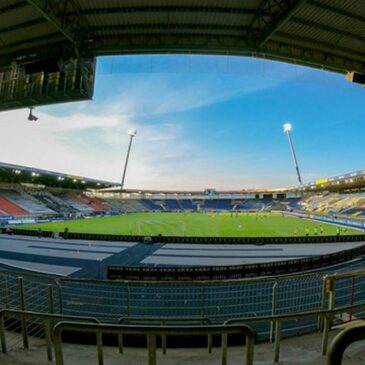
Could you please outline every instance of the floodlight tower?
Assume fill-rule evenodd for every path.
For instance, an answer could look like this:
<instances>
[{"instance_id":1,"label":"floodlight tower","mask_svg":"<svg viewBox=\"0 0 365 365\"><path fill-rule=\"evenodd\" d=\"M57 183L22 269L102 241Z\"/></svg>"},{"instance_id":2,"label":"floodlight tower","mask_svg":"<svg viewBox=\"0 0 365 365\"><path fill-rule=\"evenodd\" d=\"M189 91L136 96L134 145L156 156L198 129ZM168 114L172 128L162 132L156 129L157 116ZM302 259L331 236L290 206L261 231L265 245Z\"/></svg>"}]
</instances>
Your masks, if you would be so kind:
<instances>
[{"instance_id":1,"label":"floodlight tower","mask_svg":"<svg viewBox=\"0 0 365 365\"><path fill-rule=\"evenodd\" d=\"M130 137L127 153L125 162L123 174L121 182L121 191L122 191L124 187L124 183L127 169L129 158L131 147L133 139L136 135L137 134L137 130L130 130L129 129L128 134Z\"/></svg>"},{"instance_id":2,"label":"floodlight tower","mask_svg":"<svg viewBox=\"0 0 365 365\"><path fill-rule=\"evenodd\" d=\"M283 126L283 132L287 134L291 151L294 163L298 178L299 184L302 185L302 181L300 173L297 159L294 147L291 136L292 125L289 123L285 123Z\"/></svg>"}]
</instances>

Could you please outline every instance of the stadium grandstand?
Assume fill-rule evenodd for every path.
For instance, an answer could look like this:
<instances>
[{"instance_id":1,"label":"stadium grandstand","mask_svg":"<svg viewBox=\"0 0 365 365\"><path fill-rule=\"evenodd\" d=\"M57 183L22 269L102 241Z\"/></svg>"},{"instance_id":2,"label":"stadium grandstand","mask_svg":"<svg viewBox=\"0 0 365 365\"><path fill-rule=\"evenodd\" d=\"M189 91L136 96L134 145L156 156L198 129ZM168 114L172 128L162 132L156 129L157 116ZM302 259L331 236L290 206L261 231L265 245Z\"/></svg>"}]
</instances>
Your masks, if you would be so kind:
<instances>
[{"instance_id":1,"label":"stadium grandstand","mask_svg":"<svg viewBox=\"0 0 365 365\"><path fill-rule=\"evenodd\" d=\"M0 178L0 220L4 235L0 236L0 265L2 269L1 282L12 292L2 293L2 301L8 303L3 312L6 331L12 332L15 318L19 313L37 313L41 316L47 312L47 290L52 290L52 311L66 320L76 318L83 321L92 317L107 324L130 318L131 323L150 323L148 317L178 323L183 319L189 324L208 321L216 326L228 321L234 322L243 317L256 334L256 341L276 340L271 323L252 319L267 317L272 311L272 299L275 295L276 316L298 313L299 318L283 322L282 336L286 337L315 331L318 324L318 309L325 310L324 298L318 295L322 290L324 275L334 281L343 278L336 292L336 301L332 308L348 308L348 300L359 306L349 316L361 316L362 274L364 247L361 232L348 229L364 230L365 221L362 216L365 194L352 173L329 179L338 189L324 190L322 184L314 182L307 185L311 188L298 191L298 187L267 190L217 191L213 188L202 191L185 191L121 190L118 184L27 167L1 163ZM223 213L231 222L240 217L252 216L255 221L267 224L280 211L280 221L299 217L306 222L317 222L310 234L290 232L290 238L239 237L241 229L235 230L235 237L222 236L208 237L179 236L186 227L180 223L192 215L217 220ZM105 225L107 218L134 217L139 214L153 214L149 218L143 217L134 221L136 231L115 235L111 230L106 234L88 233L85 225L79 233L73 228L50 230L45 224L63 224L70 228L74 222L91 223L90 227L97 226L95 219ZM341 234L326 235L318 228L328 223L342 228ZM25 335L32 340L43 334L44 328L27 329ZM27 312L20 312L15 297L24 296ZM195 294L204 289L204 308ZM168 226L172 231L172 236L157 234ZM293 302L288 302L285 297L289 292L296 296ZM99 299L87 301L91 289ZM45 294L43 299L33 296L33 290ZM126 297L118 292L132 291L134 295ZM173 222L168 214L178 214L178 220ZM258 302L255 291L261 290L262 299ZM355 292L357 296L348 298L348 290ZM359 273L355 283L351 272ZM362 172L356 172L357 179L362 179ZM116 225L126 225L125 221L119 220ZM107 277L111 282L96 281ZM249 282L239 281L243 278L251 278ZM30 317L26 323L34 325ZM228 286L223 280L232 280ZM125 307L124 300L130 303Z\"/></svg>"},{"instance_id":2,"label":"stadium grandstand","mask_svg":"<svg viewBox=\"0 0 365 365\"><path fill-rule=\"evenodd\" d=\"M316 364L341 365L343 357L351 364L363 364L363 348L355 345L343 356L349 344L365 339L364 313L365 255L365 170L354 172L281 189L250 189L219 191L212 188L200 191L125 189L122 184L0 162L0 363L5 364L84 364L105 362L154 365L158 363L227 364L228 343L231 363L261 364ZM38 106L93 99L95 83L96 61L98 56L143 54L204 54L261 58L301 65L343 74L350 82L365 85L365 3L361 0L247 0L146 1L26 0L1 0L0 8L0 111L29 108L29 121L37 121L32 109Z\"/></svg>"}]
</instances>

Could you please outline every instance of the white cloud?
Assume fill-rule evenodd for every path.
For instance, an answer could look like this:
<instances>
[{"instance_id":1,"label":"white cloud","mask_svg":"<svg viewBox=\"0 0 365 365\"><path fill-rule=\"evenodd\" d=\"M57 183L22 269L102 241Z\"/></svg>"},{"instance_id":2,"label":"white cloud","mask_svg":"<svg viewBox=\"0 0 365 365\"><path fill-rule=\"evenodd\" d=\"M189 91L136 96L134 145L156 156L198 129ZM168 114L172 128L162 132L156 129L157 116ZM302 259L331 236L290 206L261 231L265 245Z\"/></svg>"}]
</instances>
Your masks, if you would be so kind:
<instances>
[{"instance_id":1,"label":"white cloud","mask_svg":"<svg viewBox=\"0 0 365 365\"><path fill-rule=\"evenodd\" d=\"M257 185L253 178L249 178L238 172L225 169L225 156L213 161L198 143L194 143L186 138L186 126L174 121L174 114L196 109L273 86L274 82L246 85L239 81L232 88L227 88L225 81L220 79L213 81L205 76L192 83L179 83L176 77L166 77L162 79L156 75L150 75L139 79L124 90L116 89L113 97L109 97L107 102L97 100L91 103L70 104L56 107L53 112L50 107L37 109L34 113L39 117L39 121L35 123L27 121L27 110L19 110L0 113L0 130L1 136L0 161L113 181L120 181L129 138L125 131L131 128L137 129L138 133L134 141L125 187L165 189L201 189L208 186L230 189Z\"/></svg>"}]
</instances>

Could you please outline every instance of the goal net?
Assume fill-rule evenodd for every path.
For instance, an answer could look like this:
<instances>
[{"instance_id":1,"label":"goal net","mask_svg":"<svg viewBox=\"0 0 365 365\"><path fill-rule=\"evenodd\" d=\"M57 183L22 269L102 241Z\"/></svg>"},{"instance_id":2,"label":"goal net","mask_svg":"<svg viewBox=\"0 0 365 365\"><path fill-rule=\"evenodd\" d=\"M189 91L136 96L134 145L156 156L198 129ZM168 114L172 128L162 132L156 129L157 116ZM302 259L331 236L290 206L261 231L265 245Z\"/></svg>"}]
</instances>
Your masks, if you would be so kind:
<instances>
[{"instance_id":1,"label":"goal net","mask_svg":"<svg viewBox=\"0 0 365 365\"><path fill-rule=\"evenodd\" d=\"M167 236L186 236L186 225L184 221L177 221L155 220L140 220L136 222L136 233L139 235L154 235L161 234Z\"/></svg>"}]
</instances>

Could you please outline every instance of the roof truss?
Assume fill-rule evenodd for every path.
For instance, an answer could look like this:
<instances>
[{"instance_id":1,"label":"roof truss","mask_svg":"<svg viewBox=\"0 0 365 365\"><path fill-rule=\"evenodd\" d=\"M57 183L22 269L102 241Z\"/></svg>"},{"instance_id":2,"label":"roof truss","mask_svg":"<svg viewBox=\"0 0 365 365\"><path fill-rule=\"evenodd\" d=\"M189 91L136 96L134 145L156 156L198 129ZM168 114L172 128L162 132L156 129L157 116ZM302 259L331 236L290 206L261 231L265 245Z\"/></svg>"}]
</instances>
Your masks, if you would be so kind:
<instances>
[{"instance_id":1,"label":"roof truss","mask_svg":"<svg viewBox=\"0 0 365 365\"><path fill-rule=\"evenodd\" d=\"M38 10L43 17L49 22L56 27L59 32L69 41L77 48L79 47L80 37L78 31L77 31L80 27L80 18L78 15L79 11L75 5L74 1L70 0L27 0L28 3ZM70 8L73 10L76 16L71 18L69 17L66 18L66 13Z\"/></svg>"},{"instance_id":2,"label":"roof truss","mask_svg":"<svg viewBox=\"0 0 365 365\"><path fill-rule=\"evenodd\" d=\"M306 2L308 0L263 0L258 10L256 15L252 21L250 27L250 33L254 40L255 46L259 49L279 30Z\"/></svg>"}]
</instances>

